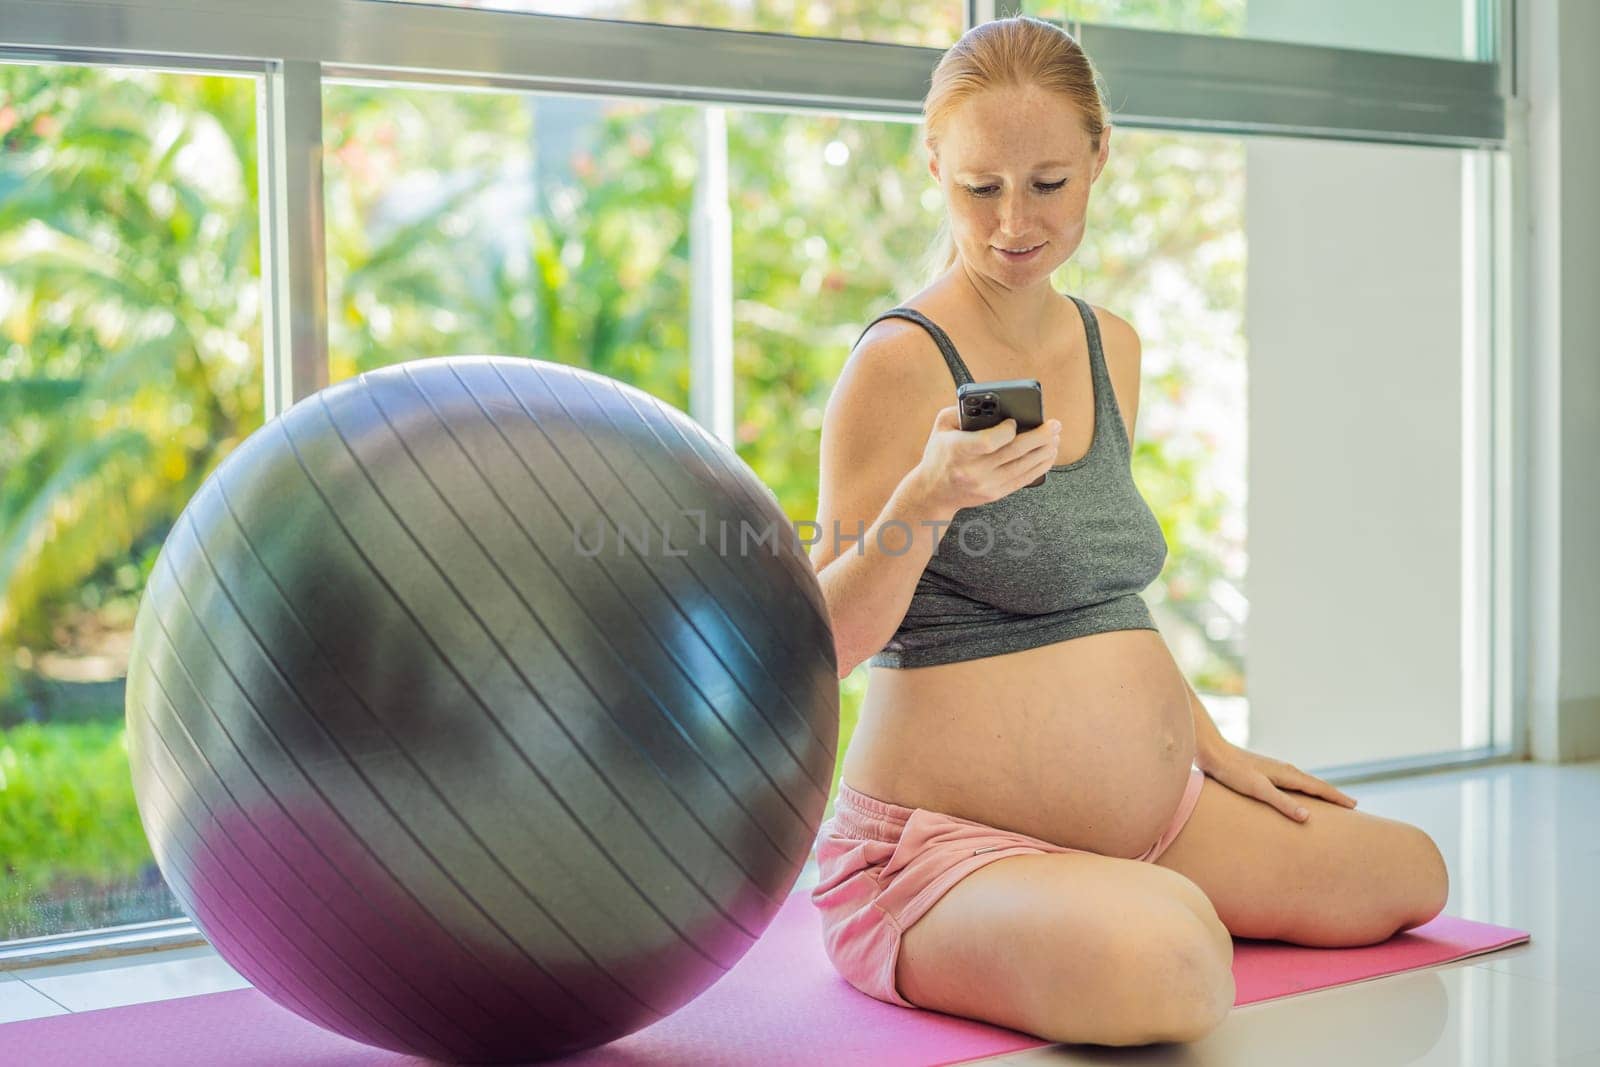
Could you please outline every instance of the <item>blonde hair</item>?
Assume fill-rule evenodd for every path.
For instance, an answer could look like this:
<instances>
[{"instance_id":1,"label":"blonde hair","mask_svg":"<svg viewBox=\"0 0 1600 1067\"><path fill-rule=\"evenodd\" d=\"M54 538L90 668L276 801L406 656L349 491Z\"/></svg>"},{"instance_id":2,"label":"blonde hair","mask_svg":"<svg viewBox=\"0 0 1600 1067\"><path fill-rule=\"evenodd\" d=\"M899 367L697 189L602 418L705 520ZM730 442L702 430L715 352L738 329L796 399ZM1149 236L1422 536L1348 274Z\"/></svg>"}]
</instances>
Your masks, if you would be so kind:
<instances>
[{"instance_id":1,"label":"blonde hair","mask_svg":"<svg viewBox=\"0 0 1600 1067\"><path fill-rule=\"evenodd\" d=\"M1078 110L1094 151L1099 152L1101 137L1109 121L1098 71L1074 37L1059 26L1029 15L991 20L973 27L945 52L934 71L923 105L924 145L931 158L937 154L939 140L950 118L967 99L987 90L1005 87L1034 87L1064 95L1068 104ZM930 281L948 269L958 256L946 213L925 263Z\"/></svg>"}]
</instances>

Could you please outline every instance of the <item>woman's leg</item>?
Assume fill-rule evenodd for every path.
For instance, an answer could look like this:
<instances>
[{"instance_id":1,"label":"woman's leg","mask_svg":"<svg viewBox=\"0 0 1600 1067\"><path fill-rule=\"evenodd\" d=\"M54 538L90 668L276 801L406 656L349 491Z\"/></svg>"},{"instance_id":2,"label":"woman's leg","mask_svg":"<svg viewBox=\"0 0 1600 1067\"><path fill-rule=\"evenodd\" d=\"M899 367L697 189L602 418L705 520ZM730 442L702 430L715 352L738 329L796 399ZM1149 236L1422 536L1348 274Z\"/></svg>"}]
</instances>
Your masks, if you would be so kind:
<instances>
[{"instance_id":1,"label":"woman's leg","mask_svg":"<svg viewBox=\"0 0 1600 1067\"><path fill-rule=\"evenodd\" d=\"M1415 826L1304 794L1299 799L1312 813L1306 822L1296 822L1256 798L1244 796L1207 777L1197 805L1176 840L1152 862L1181 874L1203 891L1231 933L1240 937L1277 940L1317 947L1352 947L1382 942L1396 933L1432 919L1444 908L1448 893L1448 873L1438 847L1426 833Z\"/></svg>"},{"instance_id":2,"label":"woman's leg","mask_svg":"<svg viewBox=\"0 0 1600 1067\"><path fill-rule=\"evenodd\" d=\"M1233 1006L1232 940L1200 890L1182 876L1149 863L1082 852L1008 855L961 878L902 934L896 971L898 992L913 1005L1003 1025L1053 1041L1113 1045L1195 1040L1214 1029Z\"/></svg>"}]
</instances>

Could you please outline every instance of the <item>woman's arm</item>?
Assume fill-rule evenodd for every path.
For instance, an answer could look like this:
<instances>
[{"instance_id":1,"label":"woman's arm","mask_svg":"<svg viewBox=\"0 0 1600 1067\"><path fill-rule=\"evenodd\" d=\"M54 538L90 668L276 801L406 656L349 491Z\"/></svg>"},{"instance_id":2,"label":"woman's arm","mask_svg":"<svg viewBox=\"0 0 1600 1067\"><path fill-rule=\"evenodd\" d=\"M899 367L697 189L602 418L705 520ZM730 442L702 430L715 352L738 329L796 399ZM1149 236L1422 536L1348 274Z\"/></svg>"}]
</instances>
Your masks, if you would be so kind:
<instances>
[{"instance_id":1,"label":"woman's arm","mask_svg":"<svg viewBox=\"0 0 1600 1067\"><path fill-rule=\"evenodd\" d=\"M919 579L936 550L943 531L955 514L946 507L931 504L924 490L921 468L914 468L903 477L870 527L861 535L844 534L855 542L855 550L832 548L837 554L818 571L818 581L829 611L834 636L839 677L844 680L855 667L877 653L895 633L908 608ZM897 552L884 548L882 529L892 521L915 531ZM900 545L900 539L892 537L887 540Z\"/></svg>"}]
</instances>

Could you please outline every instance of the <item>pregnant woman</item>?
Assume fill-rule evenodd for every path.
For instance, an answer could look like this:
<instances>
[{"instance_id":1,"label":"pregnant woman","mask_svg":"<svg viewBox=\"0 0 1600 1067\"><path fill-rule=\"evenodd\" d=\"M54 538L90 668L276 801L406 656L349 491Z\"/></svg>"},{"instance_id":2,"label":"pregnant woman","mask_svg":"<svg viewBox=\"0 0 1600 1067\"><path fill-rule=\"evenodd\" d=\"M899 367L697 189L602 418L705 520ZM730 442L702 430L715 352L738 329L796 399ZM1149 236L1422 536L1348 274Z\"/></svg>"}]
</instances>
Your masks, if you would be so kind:
<instances>
[{"instance_id":1,"label":"pregnant woman","mask_svg":"<svg viewBox=\"0 0 1600 1067\"><path fill-rule=\"evenodd\" d=\"M949 237L943 272L903 305L870 324L846 363L824 414L818 519L823 533L812 555L833 621L840 677L868 660L870 681L831 817L818 836L819 881L813 891L830 960L854 987L889 1003L980 1019L1056 1041L1122 1045L1193 1040L1217 1027L1234 1002L1231 935L1330 947L1372 944L1434 918L1448 897L1447 871L1435 843L1417 827L1364 813L1341 791L1291 765L1227 743L1176 666L1139 593L1159 574L1168 548L1130 473L1140 380L1140 338L1123 318L1051 289L1050 275L1082 242L1090 190L1109 157L1110 129L1092 64L1069 33L1025 16L973 27L939 62L923 109L930 171L947 196ZM1045 424L1020 434L1012 420L982 431L962 431L953 401L956 383L1035 377L1043 386Z\"/></svg>"}]
</instances>

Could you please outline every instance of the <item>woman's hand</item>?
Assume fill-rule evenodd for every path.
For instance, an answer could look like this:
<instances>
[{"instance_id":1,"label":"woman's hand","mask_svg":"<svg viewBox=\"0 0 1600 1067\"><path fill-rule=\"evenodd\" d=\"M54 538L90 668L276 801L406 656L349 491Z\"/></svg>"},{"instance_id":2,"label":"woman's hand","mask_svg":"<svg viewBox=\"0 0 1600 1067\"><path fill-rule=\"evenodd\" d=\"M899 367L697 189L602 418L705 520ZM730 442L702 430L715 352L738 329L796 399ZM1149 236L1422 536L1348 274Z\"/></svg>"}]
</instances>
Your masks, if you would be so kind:
<instances>
[{"instance_id":1,"label":"woman's hand","mask_svg":"<svg viewBox=\"0 0 1600 1067\"><path fill-rule=\"evenodd\" d=\"M1060 435L1060 421L1051 419L1028 431L1017 432L1015 419L1009 418L984 430L962 431L958 406L952 405L938 411L917 470L932 500L951 514L961 509L982 505L1010 494L1046 472L1054 462Z\"/></svg>"},{"instance_id":2,"label":"woman's hand","mask_svg":"<svg viewBox=\"0 0 1600 1067\"><path fill-rule=\"evenodd\" d=\"M1196 764L1200 770L1239 794L1259 800L1277 809L1287 817L1302 823L1310 813L1283 789L1319 797L1354 809L1356 801L1333 786L1284 762L1260 756L1220 739L1196 755Z\"/></svg>"}]
</instances>

